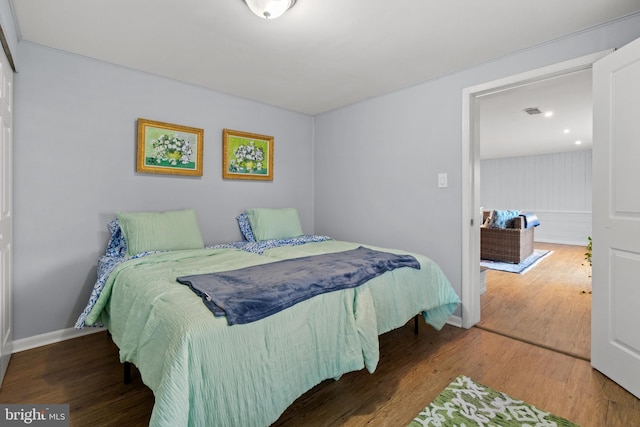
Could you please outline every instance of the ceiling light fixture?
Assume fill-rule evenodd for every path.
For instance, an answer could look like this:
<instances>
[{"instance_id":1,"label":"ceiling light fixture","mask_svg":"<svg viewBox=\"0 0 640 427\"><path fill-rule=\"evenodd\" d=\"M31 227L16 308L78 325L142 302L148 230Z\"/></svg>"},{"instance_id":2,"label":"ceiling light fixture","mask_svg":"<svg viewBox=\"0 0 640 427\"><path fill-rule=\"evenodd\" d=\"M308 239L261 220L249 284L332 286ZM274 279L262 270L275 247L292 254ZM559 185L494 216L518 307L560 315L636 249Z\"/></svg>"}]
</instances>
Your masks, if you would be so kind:
<instances>
[{"instance_id":1,"label":"ceiling light fixture","mask_svg":"<svg viewBox=\"0 0 640 427\"><path fill-rule=\"evenodd\" d=\"M566 134L570 133L570 129L565 129L564 128L563 133Z\"/></svg>"},{"instance_id":2,"label":"ceiling light fixture","mask_svg":"<svg viewBox=\"0 0 640 427\"><path fill-rule=\"evenodd\" d=\"M582 143L582 141L580 140L576 140L575 143L577 145L581 145Z\"/></svg>"},{"instance_id":3,"label":"ceiling light fixture","mask_svg":"<svg viewBox=\"0 0 640 427\"><path fill-rule=\"evenodd\" d=\"M544 116L547 117L551 117L553 116L553 112L552 111L548 111L544 113Z\"/></svg>"},{"instance_id":4,"label":"ceiling light fixture","mask_svg":"<svg viewBox=\"0 0 640 427\"><path fill-rule=\"evenodd\" d=\"M264 19L274 19L279 17L292 7L293 7L297 0L243 0L254 14Z\"/></svg>"}]
</instances>

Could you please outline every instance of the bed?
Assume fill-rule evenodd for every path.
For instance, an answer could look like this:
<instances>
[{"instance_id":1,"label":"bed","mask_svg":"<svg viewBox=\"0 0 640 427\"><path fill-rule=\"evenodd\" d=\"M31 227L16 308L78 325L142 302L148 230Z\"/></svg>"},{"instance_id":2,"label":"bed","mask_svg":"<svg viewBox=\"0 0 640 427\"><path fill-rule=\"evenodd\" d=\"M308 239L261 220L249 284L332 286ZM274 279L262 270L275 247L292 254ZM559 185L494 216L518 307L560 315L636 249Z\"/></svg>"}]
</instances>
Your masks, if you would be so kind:
<instances>
[{"instance_id":1,"label":"bed","mask_svg":"<svg viewBox=\"0 0 640 427\"><path fill-rule=\"evenodd\" d=\"M324 236L303 236L296 215L291 214L277 232L259 236L253 240L205 247L201 240L194 211L171 212L178 218L158 220L154 214L122 214L110 224L111 236L106 253L99 261L99 277L91 297L76 326L105 325L119 349L120 361L133 363L138 369L144 383L154 392L155 400L150 426L267 426L273 423L294 400L325 379L337 379L345 373L365 368L373 374L379 360L378 335L399 327L419 313L433 328L440 329L458 305L459 299L441 270L433 261L421 255L334 240ZM359 286L316 295L260 320L229 326L226 317L215 317L191 288L177 282L177 277L231 271L276 263L281 261L349 251L361 247L388 253L412 256L420 264L420 269L402 267L383 273ZM181 238L163 236L157 225L166 229L181 230ZM260 232L259 221L252 224ZM282 210L275 213L282 219Z\"/></svg>"}]
</instances>

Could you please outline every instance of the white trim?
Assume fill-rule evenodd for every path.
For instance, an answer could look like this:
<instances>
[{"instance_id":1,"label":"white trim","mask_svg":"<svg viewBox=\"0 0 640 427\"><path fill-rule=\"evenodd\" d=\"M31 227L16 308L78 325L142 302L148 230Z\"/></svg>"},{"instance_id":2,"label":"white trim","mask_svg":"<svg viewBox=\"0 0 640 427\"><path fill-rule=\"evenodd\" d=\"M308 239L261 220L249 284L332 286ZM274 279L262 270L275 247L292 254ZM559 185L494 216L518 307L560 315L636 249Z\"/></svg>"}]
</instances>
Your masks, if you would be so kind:
<instances>
[{"instance_id":1,"label":"white trim","mask_svg":"<svg viewBox=\"0 0 640 427\"><path fill-rule=\"evenodd\" d=\"M471 202L468 198L478 193L479 182L476 173L480 167L473 162L479 163L479 155L473 154L473 148L469 142L478 139L477 113L477 102L473 93L468 89L464 89L462 103L462 139L463 143L462 152L462 226L461 281L461 327L470 328L480 321L480 311L472 302L480 300L479 285L480 278L479 253L479 232L480 219L479 208L479 200ZM477 262L473 257L477 254ZM478 227L478 233L473 232ZM471 286L471 284L478 284L478 286ZM479 148L479 143L474 146Z\"/></svg>"},{"instance_id":2,"label":"white trim","mask_svg":"<svg viewBox=\"0 0 640 427\"><path fill-rule=\"evenodd\" d=\"M592 235L592 212L537 210L528 210L537 214L541 224L535 231L534 236L534 242L540 242L584 246L588 245L588 237Z\"/></svg>"},{"instance_id":3,"label":"white trim","mask_svg":"<svg viewBox=\"0 0 640 427\"><path fill-rule=\"evenodd\" d=\"M75 338L82 336L104 331L106 328L90 327L86 327L80 330L73 328L71 328L50 332L13 341L13 353L17 353L23 351Z\"/></svg>"},{"instance_id":4,"label":"white trim","mask_svg":"<svg viewBox=\"0 0 640 427\"><path fill-rule=\"evenodd\" d=\"M477 99L483 96L526 85L535 82L591 68L593 62L611 53L614 49L608 49L603 51L522 73L463 89L462 98L462 230L462 281L461 285L462 317L462 326L468 328L480 321L480 296L479 269L480 253L479 240L474 237L479 226L478 222L480 206L479 201L480 196L477 176L479 172L479 140L476 119L476 105ZM470 225L473 218L474 225Z\"/></svg>"},{"instance_id":5,"label":"white trim","mask_svg":"<svg viewBox=\"0 0 640 427\"><path fill-rule=\"evenodd\" d=\"M453 326L460 328L462 327L462 318L459 316L452 315L448 320L446 323Z\"/></svg>"}]
</instances>

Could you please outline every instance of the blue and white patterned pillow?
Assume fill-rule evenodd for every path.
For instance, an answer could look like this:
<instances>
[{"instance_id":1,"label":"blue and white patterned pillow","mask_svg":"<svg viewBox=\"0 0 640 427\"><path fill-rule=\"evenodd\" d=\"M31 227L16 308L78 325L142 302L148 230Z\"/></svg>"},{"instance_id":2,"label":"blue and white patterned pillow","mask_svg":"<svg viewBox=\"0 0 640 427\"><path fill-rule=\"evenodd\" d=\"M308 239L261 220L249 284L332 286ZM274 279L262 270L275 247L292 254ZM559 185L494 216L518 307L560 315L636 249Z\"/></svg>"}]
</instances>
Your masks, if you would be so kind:
<instances>
[{"instance_id":1,"label":"blue and white patterned pillow","mask_svg":"<svg viewBox=\"0 0 640 427\"><path fill-rule=\"evenodd\" d=\"M211 246L209 247L214 249L223 248L234 248L261 255L265 250L285 246L296 246L314 242L321 242L327 240L332 240L332 238L328 236L318 235L304 235L285 239L272 239L259 241L249 242L248 241L224 243Z\"/></svg>"},{"instance_id":2,"label":"blue and white patterned pillow","mask_svg":"<svg viewBox=\"0 0 640 427\"><path fill-rule=\"evenodd\" d=\"M111 257L124 257L126 253L127 249L126 241L123 233L117 218L114 218L108 225L109 230L111 235L108 243L106 249L106 256Z\"/></svg>"},{"instance_id":3,"label":"blue and white patterned pillow","mask_svg":"<svg viewBox=\"0 0 640 427\"><path fill-rule=\"evenodd\" d=\"M245 240L251 242L255 242L256 240L251 227L246 211L244 211L236 217L240 230Z\"/></svg>"}]
</instances>

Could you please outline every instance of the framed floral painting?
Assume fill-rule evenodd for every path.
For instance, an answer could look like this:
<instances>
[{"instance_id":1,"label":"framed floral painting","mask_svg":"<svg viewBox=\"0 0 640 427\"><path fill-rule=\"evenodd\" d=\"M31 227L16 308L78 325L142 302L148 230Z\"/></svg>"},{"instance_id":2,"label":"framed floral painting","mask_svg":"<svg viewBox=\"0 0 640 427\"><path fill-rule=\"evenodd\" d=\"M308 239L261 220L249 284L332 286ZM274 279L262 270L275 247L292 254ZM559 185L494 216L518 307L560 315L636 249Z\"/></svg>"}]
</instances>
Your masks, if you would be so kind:
<instances>
[{"instance_id":1,"label":"framed floral painting","mask_svg":"<svg viewBox=\"0 0 640 427\"><path fill-rule=\"evenodd\" d=\"M203 172L203 129L196 128L160 122L139 118L137 122L138 126L137 153L136 171L146 173L179 175L202 176Z\"/></svg>"},{"instance_id":2,"label":"framed floral painting","mask_svg":"<svg viewBox=\"0 0 640 427\"><path fill-rule=\"evenodd\" d=\"M223 179L230 179L261 180L273 180L274 137L226 129L223 131Z\"/></svg>"}]
</instances>

